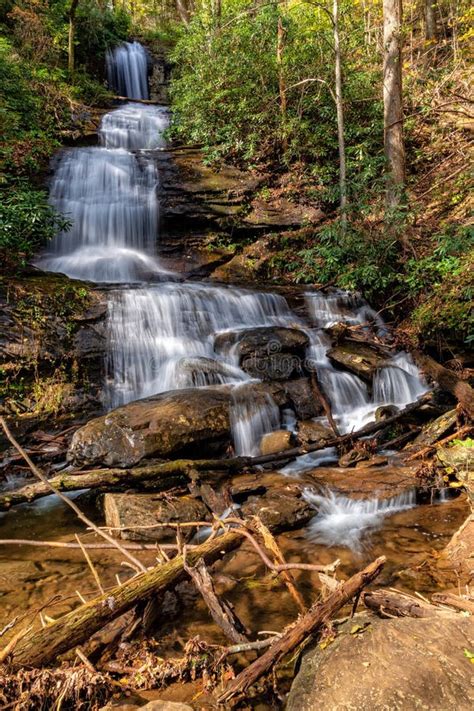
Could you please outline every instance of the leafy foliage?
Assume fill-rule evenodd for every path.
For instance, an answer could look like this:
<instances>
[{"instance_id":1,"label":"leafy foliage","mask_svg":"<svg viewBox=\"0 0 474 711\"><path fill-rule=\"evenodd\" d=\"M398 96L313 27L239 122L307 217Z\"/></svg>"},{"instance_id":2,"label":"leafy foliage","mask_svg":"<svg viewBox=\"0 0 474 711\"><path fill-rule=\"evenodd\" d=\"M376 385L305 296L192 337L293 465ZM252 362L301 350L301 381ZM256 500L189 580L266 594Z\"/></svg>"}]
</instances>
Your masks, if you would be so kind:
<instances>
[{"instance_id":1,"label":"leafy foliage","mask_svg":"<svg viewBox=\"0 0 474 711\"><path fill-rule=\"evenodd\" d=\"M14 264L23 263L31 256L33 252L54 236L58 230L68 229L69 223L55 212L47 202L47 193L42 190L34 190L29 187L17 186L15 190L5 194L0 205L0 253L3 264Z\"/></svg>"}]
</instances>

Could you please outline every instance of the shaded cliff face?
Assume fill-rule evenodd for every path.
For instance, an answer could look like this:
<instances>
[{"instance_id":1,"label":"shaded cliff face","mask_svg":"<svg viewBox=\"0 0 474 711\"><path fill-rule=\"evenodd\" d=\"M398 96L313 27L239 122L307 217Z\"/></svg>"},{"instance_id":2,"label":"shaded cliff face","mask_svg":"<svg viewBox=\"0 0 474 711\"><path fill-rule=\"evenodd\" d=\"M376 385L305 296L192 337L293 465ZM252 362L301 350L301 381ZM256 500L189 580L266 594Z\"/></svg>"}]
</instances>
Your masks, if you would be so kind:
<instances>
[{"instance_id":1,"label":"shaded cliff face","mask_svg":"<svg viewBox=\"0 0 474 711\"><path fill-rule=\"evenodd\" d=\"M106 341L104 329L107 306L105 296L89 284L69 279L65 275L44 273L34 269L17 277L3 278L0 284L0 395L4 412L8 414L32 413L45 414L97 405L97 400L103 379Z\"/></svg>"}]
</instances>

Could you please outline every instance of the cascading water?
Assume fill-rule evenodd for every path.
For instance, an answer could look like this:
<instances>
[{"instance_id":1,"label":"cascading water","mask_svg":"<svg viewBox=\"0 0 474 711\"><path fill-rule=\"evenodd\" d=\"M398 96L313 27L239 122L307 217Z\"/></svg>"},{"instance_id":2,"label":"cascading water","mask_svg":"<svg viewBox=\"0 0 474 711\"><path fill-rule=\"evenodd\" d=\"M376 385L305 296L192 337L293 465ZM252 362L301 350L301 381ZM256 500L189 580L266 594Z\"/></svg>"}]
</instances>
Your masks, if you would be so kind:
<instances>
[{"instance_id":1,"label":"cascading water","mask_svg":"<svg viewBox=\"0 0 474 711\"><path fill-rule=\"evenodd\" d=\"M153 289L147 288L119 291L110 300L108 329L109 337L109 352L107 397L113 407L134 399L174 389L203 385L234 383L251 379L236 365L232 354L215 353L214 342L216 334L227 329L240 329L251 326L287 325L293 318L284 299L274 294L259 294L240 289L217 287L199 284L163 284Z\"/></svg>"},{"instance_id":2,"label":"cascading water","mask_svg":"<svg viewBox=\"0 0 474 711\"><path fill-rule=\"evenodd\" d=\"M149 95L147 78L148 72L148 57L145 48L138 42L126 42L112 50L107 52L107 73L109 86L114 90L122 97L127 97L131 99L141 99L145 100L149 99Z\"/></svg>"},{"instance_id":3,"label":"cascading water","mask_svg":"<svg viewBox=\"0 0 474 711\"><path fill-rule=\"evenodd\" d=\"M382 320L360 297L343 292L306 294L307 322L293 314L283 296L240 289L174 281L176 277L163 269L155 251L159 226L158 175L151 151L164 147L163 135L169 121L166 108L139 104L132 101L103 116L99 131L101 147L72 149L62 152L57 159L50 194L51 204L72 221L72 230L59 234L36 264L44 269L66 273L70 277L117 285L109 294L107 332L109 345L104 400L109 408L171 389L225 385L233 388L230 417L236 453L258 455L262 435L280 427L295 428L294 412L287 409L282 415L271 397L260 392L251 377L240 368L235 348L216 347L216 336L222 332L260 326L283 326L304 329L310 340L305 367L315 369L331 403L335 419L344 433L373 419L377 406L390 403L402 406L417 398L426 389L407 354L398 354L374 376L373 395L357 376L335 369L325 354L332 343L323 329L337 322L370 326L381 335L386 331ZM135 99L148 97L146 51L137 43L126 43L108 54L109 83L120 94ZM336 459L336 451L329 449L302 457L283 470L292 474Z\"/></svg>"}]
</instances>

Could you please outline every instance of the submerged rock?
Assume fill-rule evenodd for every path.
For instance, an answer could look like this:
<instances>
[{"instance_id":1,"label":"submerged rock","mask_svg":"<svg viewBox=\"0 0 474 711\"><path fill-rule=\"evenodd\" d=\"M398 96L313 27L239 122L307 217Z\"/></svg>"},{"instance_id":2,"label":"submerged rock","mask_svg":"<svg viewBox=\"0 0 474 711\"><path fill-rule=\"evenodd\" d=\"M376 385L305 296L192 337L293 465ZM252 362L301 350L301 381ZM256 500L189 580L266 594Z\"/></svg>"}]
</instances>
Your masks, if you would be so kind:
<instances>
[{"instance_id":1,"label":"submerged rock","mask_svg":"<svg viewBox=\"0 0 474 711\"><path fill-rule=\"evenodd\" d=\"M261 496L250 496L242 506L242 512L245 518L252 516L258 516L263 522L267 526L277 531L281 529L285 530L289 528L300 526L310 521L314 515L314 509L305 501L295 495L294 487L289 487L288 493L275 491Z\"/></svg>"},{"instance_id":2,"label":"submerged rock","mask_svg":"<svg viewBox=\"0 0 474 711\"><path fill-rule=\"evenodd\" d=\"M375 371L387 364L387 355L382 349L378 349L363 343L345 341L330 349L327 354L331 361L341 367L370 382L371 382Z\"/></svg>"},{"instance_id":3,"label":"submerged rock","mask_svg":"<svg viewBox=\"0 0 474 711\"><path fill-rule=\"evenodd\" d=\"M68 453L68 459L77 466L102 464L109 466L130 467L146 457L167 457L192 446L199 446L199 457L211 451L213 445L223 447L230 442L230 421L229 417L230 389L225 387L187 389L163 393L149 398L137 401L116 409L106 415L92 420L74 434Z\"/></svg>"},{"instance_id":4,"label":"submerged rock","mask_svg":"<svg viewBox=\"0 0 474 711\"><path fill-rule=\"evenodd\" d=\"M328 467L319 467L309 472L305 472L304 479L319 486L324 491L330 489L336 493L344 495L354 499L388 499L403 493L412 491L420 485L416 477L416 466L371 466L363 462L349 473L346 468Z\"/></svg>"},{"instance_id":5,"label":"submerged rock","mask_svg":"<svg viewBox=\"0 0 474 711\"><path fill-rule=\"evenodd\" d=\"M474 687L472 683L472 665L463 650L472 650L474 643L474 627L472 620L459 615L451 618L379 620L368 616L355 618L339 628L337 638L323 649L318 646L304 655L299 672L293 682L286 707L287 711L312 711L316 709L330 709L334 711L385 711L404 711L410 709L425 709L444 711L451 708L464 709L472 708L474 701ZM356 624L365 631L360 634L350 634Z\"/></svg>"},{"instance_id":6,"label":"submerged rock","mask_svg":"<svg viewBox=\"0 0 474 711\"><path fill-rule=\"evenodd\" d=\"M184 523L209 520L209 513L205 505L197 499L190 496L186 496L178 498L161 498L154 494L125 494L107 493L104 497L103 507L107 527L128 529L115 534L124 539L135 540L153 540L162 541L169 540L176 541L176 527L152 527L157 524L170 523ZM186 527L181 529L185 541L189 541L197 530L196 528ZM139 528L144 526L149 526L149 528Z\"/></svg>"}]
</instances>

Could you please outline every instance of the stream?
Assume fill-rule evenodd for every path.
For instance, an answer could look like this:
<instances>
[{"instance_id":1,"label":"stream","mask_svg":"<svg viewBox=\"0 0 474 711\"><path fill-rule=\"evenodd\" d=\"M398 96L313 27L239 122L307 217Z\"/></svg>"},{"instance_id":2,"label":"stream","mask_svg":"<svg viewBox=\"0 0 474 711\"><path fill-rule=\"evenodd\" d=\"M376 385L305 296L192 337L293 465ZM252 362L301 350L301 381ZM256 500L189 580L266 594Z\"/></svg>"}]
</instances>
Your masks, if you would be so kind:
<instances>
[{"instance_id":1,"label":"stream","mask_svg":"<svg viewBox=\"0 0 474 711\"><path fill-rule=\"evenodd\" d=\"M355 374L338 369L326 355L331 342L326 330L337 323L369 325L383 336L386 327L378 314L357 295L344 292L323 293L309 288L304 295L304 308L296 314L282 294L208 282L186 281L181 273L169 270L160 255L160 175L150 151L165 147L164 133L169 123L168 108L137 103L133 99L148 99L145 49L135 41L108 54L108 77L118 94L132 99L104 116L99 129L99 146L64 149L54 160L50 194L51 204L72 220L72 229L58 235L36 262L39 268L107 286L107 361L102 403L107 410L157 393L186 388L227 385L232 387L231 419L233 447L236 454L258 455L262 436L276 430L295 430L296 417L291 408L281 411L271 396L255 396L256 378L242 368L234 345L217 336L250 328L275 327L301 329L309 338L304 367L317 373L340 432L345 434L374 420L378 407L391 405L401 408L425 394L428 388L408 354L398 351L377 371L370 386ZM324 564L340 557L345 574L359 568L363 562L383 553L390 557L383 581L390 582L395 570L405 569L423 560L429 551L441 549L469 512L464 497L419 505L412 491L380 501L374 497L364 500L308 489L307 499L315 507L315 517L306 529L281 536L282 548L290 561L316 560ZM76 589L87 597L95 591L80 551L1 547L1 575L22 585L3 585L0 626L9 619L13 611L43 604L56 594L64 595L56 614L72 608L77 603ZM286 591L278 586L278 596L254 581L261 564L246 545L227 564L218 564L222 581L232 576L240 581L230 596L242 618L259 621L256 627L278 629L295 615ZM62 503L51 497L0 516L3 538L28 538L66 540L81 529ZM335 450L327 449L300 457L280 469L291 481L311 470L338 462ZM179 632L185 639L198 631L211 640L216 637L200 601L188 614ZM128 574L111 553L103 552L97 564L102 581L111 585ZM84 509L97 518L94 499L86 493L79 495ZM304 588L310 593L315 577L309 573L298 574ZM397 467L396 453L388 452L390 466ZM327 427L325 416L314 419ZM410 588L409 576L399 583Z\"/></svg>"}]
</instances>

